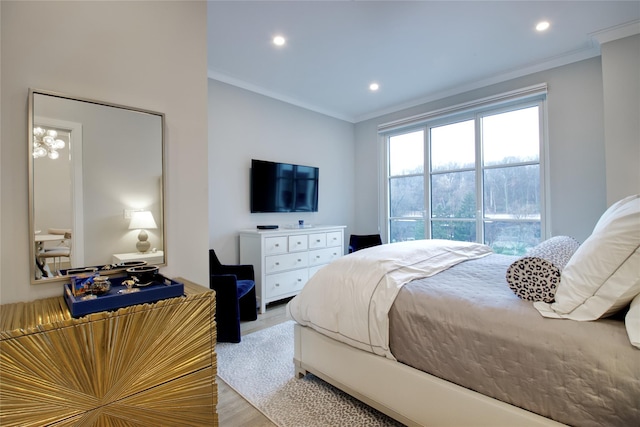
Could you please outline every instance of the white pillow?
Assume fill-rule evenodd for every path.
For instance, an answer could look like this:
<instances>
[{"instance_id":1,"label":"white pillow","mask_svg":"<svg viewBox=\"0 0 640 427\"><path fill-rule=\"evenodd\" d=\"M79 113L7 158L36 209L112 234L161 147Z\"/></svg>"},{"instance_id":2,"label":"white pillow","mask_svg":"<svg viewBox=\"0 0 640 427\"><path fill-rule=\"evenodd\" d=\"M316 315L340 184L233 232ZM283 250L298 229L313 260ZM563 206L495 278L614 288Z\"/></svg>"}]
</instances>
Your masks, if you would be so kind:
<instances>
[{"instance_id":1,"label":"white pillow","mask_svg":"<svg viewBox=\"0 0 640 427\"><path fill-rule=\"evenodd\" d=\"M625 322L626 328L631 344L636 348L640 349L640 294L634 298L628 311L625 317Z\"/></svg>"},{"instance_id":2,"label":"white pillow","mask_svg":"<svg viewBox=\"0 0 640 427\"><path fill-rule=\"evenodd\" d=\"M637 202L640 195L633 195L622 199L616 202L609 207L602 215L596 224L592 232L593 233L597 232L603 227L610 222L612 215L619 209L628 203L632 203Z\"/></svg>"},{"instance_id":3,"label":"white pillow","mask_svg":"<svg viewBox=\"0 0 640 427\"><path fill-rule=\"evenodd\" d=\"M534 302L534 306L544 317L565 318L584 321L594 320L611 315L628 305L634 297L640 293L640 195L633 195L613 204L602 216L596 225L592 234L576 251L563 270L560 284L555 295L555 303Z\"/></svg>"}]
</instances>

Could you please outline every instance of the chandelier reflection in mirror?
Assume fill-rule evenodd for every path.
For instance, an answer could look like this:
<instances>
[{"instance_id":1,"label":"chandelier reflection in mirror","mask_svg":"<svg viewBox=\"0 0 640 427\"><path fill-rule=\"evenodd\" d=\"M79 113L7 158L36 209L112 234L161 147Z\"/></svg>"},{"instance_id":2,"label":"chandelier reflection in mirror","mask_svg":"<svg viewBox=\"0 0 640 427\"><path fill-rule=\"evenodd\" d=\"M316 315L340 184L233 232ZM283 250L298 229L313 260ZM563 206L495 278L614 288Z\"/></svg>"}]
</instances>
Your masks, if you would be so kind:
<instances>
[{"instance_id":1,"label":"chandelier reflection in mirror","mask_svg":"<svg viewBox=\"0 0 640 427\"><path fill-rule=\"evenodd\" d=\"M65 148L65 142L60 139L56 139L58 135L57 131L52 129L47 130L39 126L34 128L33 133L34 137L33 142L34 145L33 150L33 157L36 158L47 156L51 159L56 159L60 156L58 150Z\"/></svg>"}]
</instances>

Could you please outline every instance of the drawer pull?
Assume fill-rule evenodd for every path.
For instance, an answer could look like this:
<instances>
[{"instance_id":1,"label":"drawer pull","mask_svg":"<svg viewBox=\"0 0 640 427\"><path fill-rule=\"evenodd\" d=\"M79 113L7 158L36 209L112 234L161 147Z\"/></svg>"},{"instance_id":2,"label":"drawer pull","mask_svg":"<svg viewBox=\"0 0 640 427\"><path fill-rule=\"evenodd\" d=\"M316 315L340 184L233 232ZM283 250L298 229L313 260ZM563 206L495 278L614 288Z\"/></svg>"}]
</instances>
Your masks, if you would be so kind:
<instances>
[{"instance_id":1,"label":"drawer pull","mask_svg":"<svg viewBox=\"0 0 640 427\"><path fill-rule=\"evenodd\" d=\"M320 239L317 239L316 242L319 243L320 243Z\"/></svg>"},{"instance_id":2,"label":"drawer pull","mask_svg":"<svg viewBox=\"0 0 640 427\"><path fill-rule=\"evenodd\" d=\"M275 247L279 247L279 244L277 243L276 242Z\"/></svg>"},{"instance_id":3,"label":"drawer pull","mask_svg":"<svg viewBox=\"0 0 640 427\"><path fill-rule=\"evenodd\" d=\"M301 262L303 260L299 259L298 258L297 262Z\"/></svg>"},{"instance_id":4,"label":"drawer pull","mask_svg":"<svg viewBox=\"0 0 640 427\"><path fill-rule=\"evenodd\" d=\"M298 277L297 281L300 282L303 280L299 278Z\"/></svg>"},{"instance_id":5,"label":"drawer pull","mask_svg":"<svg viewBox=\"0 0 640 427\"><path fill-rule=\"evenodd\" d=\"M318 255L316 255L316 259L320 259L320 256Z\"/></svg>"},{"instance_id":6,"label":"drawer pull","mask_svg":"<svg viewBox=\"0 0 640 427\"><path fill-rule=\"evenodd\" d=\"M276 282L275 287L279 287L280 285L281 284L277 283Z\"/></svg>"},{"instance_id":7,"label":"drawer pull","mask_svg":"<svg viewBox=\"0 0 640 427\"><path fill-rule=\"evenodd\" d=\"M280 265L279 262L276 262L275 265L278 266Z\"/></svg>"}]
</instances>

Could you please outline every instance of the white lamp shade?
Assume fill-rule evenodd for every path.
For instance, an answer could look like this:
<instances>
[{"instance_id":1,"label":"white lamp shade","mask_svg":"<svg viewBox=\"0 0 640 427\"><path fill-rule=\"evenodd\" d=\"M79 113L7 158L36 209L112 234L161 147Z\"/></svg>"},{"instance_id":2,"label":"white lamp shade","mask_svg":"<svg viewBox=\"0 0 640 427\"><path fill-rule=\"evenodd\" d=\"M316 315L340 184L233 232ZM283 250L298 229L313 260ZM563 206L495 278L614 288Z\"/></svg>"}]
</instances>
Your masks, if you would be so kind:
<instances>
[{"instance_id":1,"label":"white lamp shade","mask_svg":"<svg viewBox=\"0 0 640 427\"><path fill-rule=\"evenodd\" d=\"M131 223L130 221L129 229L156 229L157 227L156 223L151 212L149 211L136 211L132 213Z\"/></svg>"}]
</instances>

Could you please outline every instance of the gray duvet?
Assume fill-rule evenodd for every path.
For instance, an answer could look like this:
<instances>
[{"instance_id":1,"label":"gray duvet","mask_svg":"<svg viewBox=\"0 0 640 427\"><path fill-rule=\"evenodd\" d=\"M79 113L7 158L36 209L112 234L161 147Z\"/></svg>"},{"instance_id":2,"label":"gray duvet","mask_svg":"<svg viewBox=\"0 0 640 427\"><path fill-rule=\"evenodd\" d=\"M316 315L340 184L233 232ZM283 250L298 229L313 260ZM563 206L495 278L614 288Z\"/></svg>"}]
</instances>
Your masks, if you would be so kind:
<instances>
[{"instance_id":1,"label":"gray duvet","mask_svg":"<svg viewBox=\"0 0 640 427\"><path fill-rule=\"evenodd\" d=\"M578 426L640 426L640 350L631 347L622 318L585 322L543 318L529 302L517 298L506 283L505 272L515 257L490 255L481 259L464 262L432 277L413 281L403 287L390 311L390 344L392 353L400 362L462 386L566 424Z\"/></svg>"}]
</instances>

